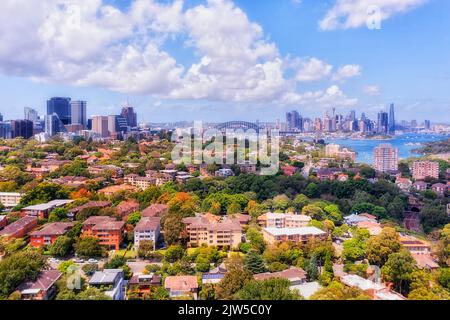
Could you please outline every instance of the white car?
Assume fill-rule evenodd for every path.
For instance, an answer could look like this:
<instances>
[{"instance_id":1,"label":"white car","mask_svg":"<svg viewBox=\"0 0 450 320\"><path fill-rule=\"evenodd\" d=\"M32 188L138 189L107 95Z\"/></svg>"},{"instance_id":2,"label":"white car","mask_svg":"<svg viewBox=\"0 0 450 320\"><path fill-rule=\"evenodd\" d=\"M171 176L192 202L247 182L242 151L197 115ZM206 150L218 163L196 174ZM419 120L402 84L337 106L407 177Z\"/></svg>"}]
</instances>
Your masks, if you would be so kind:
<instances>
[{"instance_id":1,"label":"white car","mask_svg":"<svg viewBox=\"0 0 450 320\"><path fill-rule=\"evenodd\" d=\"M98 263L98 260L94 259L90 259L89 258L88 263L92 263L93 264L94 263Z\"/></svg>"}]
</instances>

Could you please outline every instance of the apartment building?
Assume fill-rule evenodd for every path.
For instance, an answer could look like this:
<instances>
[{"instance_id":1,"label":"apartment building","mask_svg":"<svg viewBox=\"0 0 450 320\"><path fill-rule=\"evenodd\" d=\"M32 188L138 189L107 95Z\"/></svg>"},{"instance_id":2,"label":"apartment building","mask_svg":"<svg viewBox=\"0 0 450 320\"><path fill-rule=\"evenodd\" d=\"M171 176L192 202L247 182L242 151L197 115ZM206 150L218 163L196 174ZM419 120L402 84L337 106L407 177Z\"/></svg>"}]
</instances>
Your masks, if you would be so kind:
<instances>
[{"instance_id":1,"label":"apartment building","mask_svg":"<svg viewBox=\"0 0 450 320\"><path fill-rule=\"evenodd\" d=\"M156 178L144 177L139 176L135 174L131 174L126 176L125 177L125 182L133 186L142 189L140 190L144 190L152 186L156 186L157 184L157 180Z\"/></svg>"},{"instance_id":2,"label":"apartment building","mask_svg":"<svg viewBox=\"0 0 450 320\"><path fill-rule=\"evenodd\" d=\"M8 208L12 208L18 205L19 204L22 197L22 195L21 193L9 192L0 192L0 202L4 207Z\"/></svg>"},{"instance_id":3,"label":"apartment building","mask_svg":"<svg viewBox=\"0 0 450 320\"><path fill-rule=\"evenodd\" d=\"M261 227L268 228L292 228L307 227L311 220L311 217L304 215L298 215L291 213L286 214L280 213L275 213L269 212L258 217L258 222Z\"/></svg>"},{"instance_id":4,"label":"apartment building","mask_svg":"<svg viewBox=\"0 0 450 320\"><path fill-rule=\"evenodd\" d=\"M381 172L390 172L398 170L398 149L391 146L391 144L381 144L374 149L374 167L376 171Z\"/></svg>"},{"instance_id":5,"label":"apartment building","mask_svg":"<svg viewBox=\"0 0 450 320\"><path fill-rule=\"evenodd\" d=\"M6 226L3 230L0 231L0 238L4 237L8 240L14 238L22 238L26 236L30 232L38 226L38 221L37 217L31 216L26 216L11 224Z\"/></svg>"},{"instance_id":6,"label":"apartment building","mask_svg":"<svg viewBox=\"0 0 450 320\"><path fill-rule=\"evenodd\" d=\"M49 246L55 242L58 237L62 236L72 229L75 223L65 222L56 222L54 223L49 223L44 225L42 229L34 231L29 234L30 238L30 245L34 247L38 247Z\"/></svg>"},{"instance_id":7,"label":"apartment building","mask_svg":"<svg viewBox=\"0 0 450 320\"><path fill-rule=\"evenodd\" d=\"M160 233L160 223L161 219L158 217L143 217L136 226L134 230L134 242L135 248L139 247L141 241L152 241L154 245L154 249L156 249L156 244L158 240Z\"/></svg>"},{"instance_id":8,"label":"apartment building","mask_svg":"<svg viewBox=\"0 0 450 320\"><path fill-rule=\"evenodd\" d=\"M191 217L183 219L183 223L185 224L186 230L189 235L189 246L194 247L198 247L204 245L210 246L225 247L238 248L242 240L242 227L238 220L225 218L218 221L215 221L204 216L198 216L196 217Z\"/></svg>"},{"instance_id":9,"label":"apartment building","mask_svg":"<svg viewBox=\"0 0 450 320\"><path fill-rule=\"evenodd\" d=\"M17 287L16 291L20 292L21 300L51 300L55 297L57 293L57 289L56 282L61 278L62 274L59 270L46 270L41 272L35 280L28 280L21 284Z\"/></svg>"},{"instance_id":10,"label":"apartment building","mask_svg":"<svg viewBox=\"0 0 450 320\"><path fill-rule=\"evenodd\" d=\"M271 244L278 242L286 242L291 241L297 243L301 243L306 244L309 240L314 239L326 240L327 236L327 233L315 227L286 228L277 228L271 227L269 228L263 228L263 234L265 241Z\"/></svg>"},{"instance_id":11,"label":"apartment building","mask_svg":"<svg viewBox=\"0 0 450 320\"><path fill-rule=\"evenodd\" d=\"M122 242L125 228L125 223L122 221L118 221L113 218L106 216L94 216L89 218L83 223L82 232L82 237L93 237L99 239L100 245L105 246L109 250L119 250L120 246Z\"/></svg>"},{"instance_id":12,"label":"apartment building","mask_svg":"<svg viewBox=\"0 0 450 320\"><path fill-rule=\"evenodd\" d=\"M439 177L439 164L438 162L426 161L416 161L413 163L412 170L413 178L417 180L422 180L428 177L438 179Z\"/></svg>"},{"instance_id":13,"label":"apartment building","mask_svg":"<svg viewBox=\"0 0 450 320\"><path fill-rule=\"evenodd\" d=\"M47 219L50 212L57 208L67 206L65 205L69 204L73 202L73 200L54 200L47 203L29 206L22 209L22 212L29 216L34 216L39 218L40 219Z\"/></svg>"}]
</instances>

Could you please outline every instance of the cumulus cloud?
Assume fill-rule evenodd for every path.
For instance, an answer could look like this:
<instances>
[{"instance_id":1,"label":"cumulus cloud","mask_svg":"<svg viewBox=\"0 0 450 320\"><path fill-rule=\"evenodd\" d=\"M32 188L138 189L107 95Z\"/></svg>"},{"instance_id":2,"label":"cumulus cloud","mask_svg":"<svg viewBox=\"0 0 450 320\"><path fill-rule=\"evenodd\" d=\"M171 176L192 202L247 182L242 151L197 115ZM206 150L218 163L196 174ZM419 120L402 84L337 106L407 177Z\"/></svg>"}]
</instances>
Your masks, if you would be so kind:
<instances>
[{"instance_id":1,"label":"cumulus cloud","mask_svg":"<svg viewBox=\"0 0 450 320\"><path fill-rule=\"evenodd\" d=\"M316 58L311 58L307 60L303 60L299 59L293 63L297 66L296 80L300 82L305 82L316 81L324 79L329 77L332 71L333 66L322 61Z\"/></svg>"},{"instance_id":2,"label":"cumulus cloud","mask_svg":"<svg viewBox=\"0 0 450 320\"><path fill-rule=\"evenodd\" d=\"M84 86L95 86L129 94L149 95L159 99L200 99L225 102L294 104L301 103L352 103L339 88L335 86L323 91L300 93L297 87L298 82L314 81L331 77L333 67L317 58L296 59L295 76L287 76L287 71L294 67L288 63L288 58L281 56L276 45L266 37L260 25L250 21L247 15L230 0L208 0L205 4L187 8L182 0L167 1L163 3L155 0L133 0L127 10L122 10L101 0L3 0L0 15L0 73L30 78L36 81ZM178 46L193 53L197 61L191 65L183 65L164 48L168 41L179 41ZM338 70L335 76L342 80L360 72L358 68Z\"/></svg>"},{"instance_id":3,"label":"cumulus cloud","mask_svg":"<svg viewBox=\"0 0 450 320\"><path fill-rule=\"evenodd\" d=\"M340 81L361 75L361 67L358 65L346 65L341 67L333 74L332 79L335 81Z\"/></svg>"},{"instance_id":4,"label":"cumulus cloud","mask_svg":"<svg viewBox=\"0 0 450 320\"><path fill-rule=\"evenodd\" d=\"M323 19L319 23L320 30L325 30L346 29L362 27L367 25L367 21L372 12L371 8L375 8L379 9L379 14L380 22L390 18L395 15L409 11L426 3L429 0L336 0L335 4L327 13Z\"/></svg>"},{"instance_id":5,"label":"cumulus cloud","mask_svg":"<svg viewBox=\"0 0 450 320\"><path fill-rule=\"evenodd\" d=\"M378 86L374 85L368 85L363 88L363 92L368 95L372 96L376 96L380 95L380 88Z\"/></svg>"}]
</instances>

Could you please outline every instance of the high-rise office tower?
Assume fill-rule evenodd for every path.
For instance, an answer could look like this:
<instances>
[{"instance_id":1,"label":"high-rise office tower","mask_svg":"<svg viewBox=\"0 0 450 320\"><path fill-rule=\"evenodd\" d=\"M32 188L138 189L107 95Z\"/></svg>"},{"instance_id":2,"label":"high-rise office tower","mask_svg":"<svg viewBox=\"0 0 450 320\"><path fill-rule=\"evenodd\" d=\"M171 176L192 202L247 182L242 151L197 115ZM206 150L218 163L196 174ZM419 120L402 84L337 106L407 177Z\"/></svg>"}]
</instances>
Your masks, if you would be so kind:
<instances>
[{"instance_id":1,"label":"high-rise office tower","mask_svg":"<svg viewBox=\"0 0 450 320\"><path fill-rule=\"evenodd\" d=\"M71 110L71 124L76 125L81 125L84 127L88 126L87 125L87 115L86 117L87 111L87 105L86 101L72 101L70 102Z\"/></svg>"},{"instance_id":2,"label":"high-rise office tower","mask_svg":"<svg viewBox=\"0 0 450 320\"><path fill-rule=\"evenodd\" d=\"M0 138L3 139L11 139L12 137L12 132L11 123L7 122L0 121Z\"/></svg>"},{"instance_id":3,"label":"high-rise office tower","mask_svg":"<svg viewBox=\"0 0 450 320\"><path fill-rule=\"evenodd\" d=\"M290 129L292 121L292 114L291 112L287 112L286 115L286 124L288 129Z\"/></svg>"},{"instance_id":4,"label":"high-rise office tower","mask_svg":"<svg viewBox=\"0 0 450 320\"><path fill-rule=\"evenodd\" d=\"M388 133L389 121L388 113L383 111L382 111L378 113L377 128L377 132L379 133L386 134Z\"/></svg>"},{"instance_id":5,"label":"high-rise office tower","mask_svg":"<svg viewBox=\"0 0 450 320\"><path fill-rule=\"evenodd\" d=\"M92 119L92 131L98 134L102 137L107 137L109 136L108 123L108 116L93 116Z\"/></svg>"},{"instance_id":6,"label":"high-rise office tower","mask_svg":"<svg viewBox=\"0 0 450 320\"><path fill-rule=\"evenodd\" d=\"M61 122L65 125L71 124L71 107L70 103L71 99L70 98L54 97L47 101L47 115L51 115L56 114L59 118Z\"/></svg>"},{"instance_id":7,"label":"high-rise office tower","mask_svg":"<svg viewBox=\"0 0 450 320\"><path fill-rule=\"evenodd\" d=\"M119 115L109 115L108 118L108 130L110 134L115 133L120 133L127 132L128 126L126 119Z\"/></svg>"},{"instance_id":8,"label":"high-rise office tower","mask_svg":"<svg viewBox=\"0 0 450 320\"><path fill-rule=\"evenodd\" d=\"M431 128L431 122L430 120L426 120L425 119L424 124L425 129L430 130Z\"/></svg>"},{"instance_id":9,"label":"high-rise office tower","mask_svg":"<svg viewBox=\"0 0 450 320\"><path fill-rule=\"evenodd\" d=\"M132 107L126 106L122 108L121 116L127 120L127 122L128 126L133 128L136 127L137 127L137 115L134 111L134 108Z\"/></svg>"},{"instance_id":10,"label":"high-rise office tower","mask_svg":"<svg viewBox=\"0 0 450 320\"><path fill-rule=\"evenodd\" d=\"M388 130L389 134L395 134L396 127L395 116L395 108L394 104L391 104L390 107L388 123Z\"/></svg>"},{"instance_id":11,"label":"high-rise office tower","mask_svg":"<svg viewBox=\"0 0 450 320\"><path fill-rule=\"evenodd\" d=\"M25 138L23 139L28 139L32 137L33 135L33 122L29 120L15 120L11 122L12 138L21 137Z\"/></svg>"},{"instance_id":12,"label":"high-rise office tower","mask_svg":"<svg viewBox=\"0 0 450 320\"><path fill-rule=\"evenodd\" d=\"M57 114L53 113L54 114L46 115L45 117L45 121L44 119L45 125L45 133L46 133L51 137L61 132L66 132L66 129L64 125Z\"/></svg>"},{"instance_id":13,"label":"high-rise office tower","mask_svg":"<svg viewBox=\"0 0 450 320\"><path fill-rule=\"evenodd\" d=\"M0 112L0 122L3 122L4 119L2 114Z\"/></svg>"},{"instance_id":14,"label":"high-rise office tower","mask_svg":"<svg viewBox=\"0 0 450 320\"><path fill-rule=\"evenodd\" d=\"M37 111L35 109L27 107L25 107L24 110L24 118L25 120L29 120L33 122L34 123L38 121L39 120L39 116Z\"/></svg>"},{"instance_id":15,"label":"high-rise office tower","mask_svg":"<svg viewBox=\"0 0 450 320\"><path fill-rule=\"evenodd\" d=\"M381 144L374 149L374 166L376 171L383 172L398 171L398 149L393 147L391 144Z\"/></svg>"}]
</instances>

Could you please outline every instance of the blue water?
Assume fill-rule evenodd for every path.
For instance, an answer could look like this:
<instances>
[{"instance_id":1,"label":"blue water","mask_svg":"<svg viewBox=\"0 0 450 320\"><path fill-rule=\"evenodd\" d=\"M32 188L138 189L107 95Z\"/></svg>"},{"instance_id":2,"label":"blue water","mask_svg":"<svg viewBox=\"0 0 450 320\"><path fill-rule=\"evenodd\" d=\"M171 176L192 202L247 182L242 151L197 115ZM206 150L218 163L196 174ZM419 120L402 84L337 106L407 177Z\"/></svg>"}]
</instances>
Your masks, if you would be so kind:
<instances>
[{"instance_id":1,"label":"blue water","mask_svg":"<svg viewBox=\"0 0 450 320\"><path fill-rule=\"evenodd\" d=\"M443 135L421 134L405 134L396 136L393 140L362 140L340 139L326 139L326 143L334 143L351 149L357 152L357 162L371 164L373 163L373 149L380 144L384 143L388 143L399 149L399 158L403 159L414 156L418 156L419 155L412 152L413 149L420 148L420 146L410 145L405 145L409 143L421 143L448 139L450 137Z\"/></svg>"}]
</instances>

